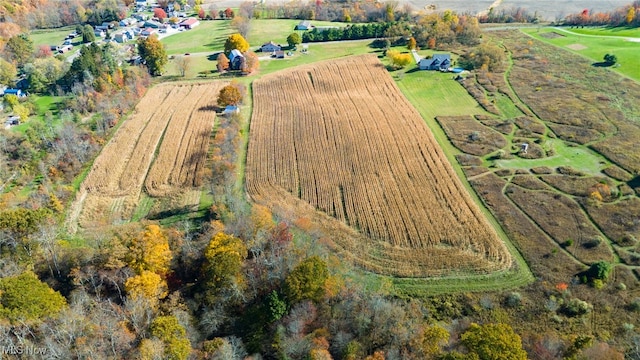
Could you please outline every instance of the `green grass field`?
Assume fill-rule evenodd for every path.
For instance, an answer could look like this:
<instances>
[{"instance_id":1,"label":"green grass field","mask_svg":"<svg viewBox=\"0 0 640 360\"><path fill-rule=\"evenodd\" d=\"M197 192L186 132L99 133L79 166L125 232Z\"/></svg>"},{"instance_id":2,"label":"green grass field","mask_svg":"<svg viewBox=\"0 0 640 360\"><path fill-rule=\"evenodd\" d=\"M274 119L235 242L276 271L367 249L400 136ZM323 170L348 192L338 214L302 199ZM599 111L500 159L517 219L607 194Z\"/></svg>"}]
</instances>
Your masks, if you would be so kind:
<instances>
[{"instance_id":1,"label":"green grass field","mask_svg":"<svg viewBox=\"0 0 640 360\"><path fill-rule=\"evenodd\" d=\"M56 29L52 29L34 30L29 34L33 42L35 50L41 45L61 45L67 35L75 30L75 26L68 26L60 28Z\"/></svg>"},{"instance_id":2,"label":"green grass field","mask_svg":"<svg viewBox=\"0 0 640 360\"><path fill-rule=\"evenodd\" d=\"M576 33L585 35L606 36L634 37L640 38L640 28L624 27L589 27L585 28L567 29L570 31Z\"/></svg>"},{"instance_id":3,"label":"green grass field","mask_svg":"<svg viewBox=\"0 0 640 360\"><path fill-rule=\"evenodd\" d=\"M260 70L247 78L254 79L266 74L277 71L296 66L308 64L328 59L373 52L376 50L369 47L370 40L360 40L356 41L309 44L308 53L304 54L299 51L293 52L293 56L282 59L264 59L260 61ZM209 54L191 54L191 59L190 68L187 72L185 78L198 78L202 71L216 70L216 60ZM167 70L164 76L173 77L179 75L174 61L170 60L167 66ZM219 74L215 73L207 77L213 79L220 79ZM266 54L257 53L261 58ZM225 76L224 79L230 79Z\"/></svg>"},{"instance_id":4,"label":"green grass field","mask_svg":"<svg viewBox=\"0 0 640 360\"><path fill-rule=\"evenodd\" d=\"M214 21L201 21L200 25L191 30L186 31L166 37L161 40L164 44L168 55L176 54L205 52L217 52L224 49L224 44L227 38L233 31L230 26L230 21L222 20L216 20Z\"/></svg>"},{"instance_id":5,"label":"green grass field","mask_svg":"<svg viewBox=\"0 0 640 360\"><path fill-rule=\"evenodd\" d=\"M443 73L431 71L410 71L404 72L399 72L397 75L401 80L397 83L402 91L425 119L432 119L439 115L442 116L449 116L475 114L487 114L480 106L457 81L453 80L454 75L450 73Z\"/></svg>"},{"instance_id":6,"label":"green grass field","mask_svg":"<svg viewBox=\"0 0 640 360\"><path fill-rule=\"evenodd\" d=\"M255 19L251 21L251 27L247 39L253 49L267 42L272 41L276 43L285 46L287 45L286 39L288 35L294 32L298 32L301 36L304 31L295 31L294 28L301 20L289 19ZM346 26L346 23L322 21L314 21L311 23L315 26L327 26L342 27Z\"/></svg>"},{"instance_id":7,"label":"green grass field","mask_svg":"<svg viewBox=\"0 0 640 360\"><path fill-rule=\"evenodd\" d=\"M521 168L525 169L544 166L552 168L563 166L568 166L578 169L582 172L594 175L599 175L602 169L607 166L602 156L590 150L584 146L569 146L563 141L556 139L549 139L545 145L550 147L555 151L555 155L549 157L538 159L522 159L518 158L514 159L496 160L496 164L502 168L512 168L514 169Z\"/></svg>"},{"instance_id":8,"label":"green grass field","mask_svg":"<svg viewBox=\"0 0 640 360\"><path fill-rule=\"evenodd\" d=\"M626 40L622 38L617 38L614 36L628 36L626 35L621 35L613 29L604 28L592 29L579 29L585 33L585 35L577 33L575 29L541 28L543 29L530 28L526 29L522 29L523 32L541 41L554 45L581 55L590 59L595 63L602 62L605 54L612 54L616 55L619 65L609 68L640 82L640 57L638 57L638 51L640 48L640 43ZM549 33L555 33L561 35L553 38L545 37ZM636 30L636 35L640 34L640 30ZM583 47L580 51L576 45ZM631 29L626 33L632 33Z\"/></svg>"}]
</instances>

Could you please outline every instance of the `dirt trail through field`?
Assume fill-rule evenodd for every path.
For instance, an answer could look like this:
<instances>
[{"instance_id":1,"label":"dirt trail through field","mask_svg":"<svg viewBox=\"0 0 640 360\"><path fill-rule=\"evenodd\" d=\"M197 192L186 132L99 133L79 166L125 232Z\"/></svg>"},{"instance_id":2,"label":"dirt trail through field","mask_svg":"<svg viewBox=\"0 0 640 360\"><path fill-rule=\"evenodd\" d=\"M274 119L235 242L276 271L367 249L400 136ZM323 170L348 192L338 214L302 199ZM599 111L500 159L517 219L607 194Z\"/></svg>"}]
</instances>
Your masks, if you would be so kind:
<instances>
[{"instance_id":1,"label":"dirt trail through field","mask_svg":"<svg viewBox=\"0 0 640 360\"><path fill-rule=\"evenodd\" d=\"M477 16L484 16L488 15L489 11L491 11L491 9L494 9L498 7L504 1L502 0L496 0L489 6L490 7L486 9L477 13Z\"/></svg>"}]
</instances>

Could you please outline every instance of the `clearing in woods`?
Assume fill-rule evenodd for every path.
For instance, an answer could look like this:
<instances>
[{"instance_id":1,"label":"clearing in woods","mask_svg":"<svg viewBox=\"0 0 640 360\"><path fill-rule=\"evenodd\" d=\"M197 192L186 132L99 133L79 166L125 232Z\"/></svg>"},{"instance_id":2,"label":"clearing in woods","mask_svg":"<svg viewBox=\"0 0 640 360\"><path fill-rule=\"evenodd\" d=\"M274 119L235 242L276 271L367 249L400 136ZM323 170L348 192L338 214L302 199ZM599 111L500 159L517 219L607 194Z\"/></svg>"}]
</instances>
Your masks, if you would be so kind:
<instances>
[{"instance_id":1,"label":"clearing in woods","mask_svg":"<svg viewBox=\"0 0 640 360\"><path fill-rule=\"evenodd\" d=\"M119 129L97 158L81 186L75 206L81 208L76 217L70 220L71 229L75 229L77 221L82 228L129 220L135 212L135 218L143 216L137 208L143 188L149 196L157 198L171 198L182 206L187 202L195 202L187 205L197 206L198 202L191 190L200 186L215 115L215 104L219 90L227 83L221 82L189 84L163 84L151 88L137 106L134 112ZM152 206L148 198L143 207L147 210Z\"/></svg>"},{"instance_id":2,"label":"clearing in woods","mask_svg":"<svg viewBox=\"0 0 640 360\"><path fill-rule=\"evenodd\" d=\"M255 202L271 207L276 214L306 218L332 239L324 239L344 257L365 268L381 274L411 277L487 274L512 267L512 258L507 248L463 186L438 144L420 116L402 94L384 67L374 55L362 55L296 68L283 73L270 74L254 82L254 104L246 168L246 186L249 197Z\"/></svg>"}]
</instances>

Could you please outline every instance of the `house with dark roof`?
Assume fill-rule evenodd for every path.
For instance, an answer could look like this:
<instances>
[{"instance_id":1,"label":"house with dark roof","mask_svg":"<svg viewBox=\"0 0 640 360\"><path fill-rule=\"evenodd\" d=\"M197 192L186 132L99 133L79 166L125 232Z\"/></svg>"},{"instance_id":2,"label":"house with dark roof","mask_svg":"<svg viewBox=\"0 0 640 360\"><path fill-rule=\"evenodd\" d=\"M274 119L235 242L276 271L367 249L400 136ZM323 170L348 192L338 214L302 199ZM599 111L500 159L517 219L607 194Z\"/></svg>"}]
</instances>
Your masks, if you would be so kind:
<instances>
[{"instance_id":1,"label":"house with dark roof","mask_svg":"<svg viewBox=\"0 0 640 360\"><path fill-rule=\"evenodd\" d=\"M307 20L303 20L297 25L296 26L294 30L310 30L312 27L311 22Z\"/></svg>"},{"instance_id":2,"label":"house with dark roof","mask_svg":"<svg viewBox=\"0 0 640 360\"><path fill-rule=\"evenodd\" d=\"M241 68L242 64L244 61L244 57L240 51L236 49L233 49L228 57L229 59L230 68L233 70L238 70Z\"/></svg>"},{"instance_id":3,"label":"house with dark roof","mask_svg":"<svg viewBox=\"0 0 640 360\"><path fill-rule=\"evenodd\" d=\"M4 89L3 94L4 95L14 95L18 97L22 97L26 96L21 89L11 88Z\"/></svg>"},{"instance_id":4,"label":"house with dark roof","mask_svg":"<svg viewBox=\"0 0 640 360\"><path fill-rule=\"evenodd\" d=\"M451 59L450 54L435 54L430 58L425 58L421 59L418 65L420 70L447 70L451 65Z\"/></svg>"},{"instance_id":5,"label":"house with dark roof","mask_svg":"<svg viewBox=\"0 0 640 360\"><path fill-rule=\"evenodd\" d=\"M261 51L266 53L270 53L281 50L281 46L276 44L272 41L266 43L261 46Z\"/></svg>"}]
</instances>

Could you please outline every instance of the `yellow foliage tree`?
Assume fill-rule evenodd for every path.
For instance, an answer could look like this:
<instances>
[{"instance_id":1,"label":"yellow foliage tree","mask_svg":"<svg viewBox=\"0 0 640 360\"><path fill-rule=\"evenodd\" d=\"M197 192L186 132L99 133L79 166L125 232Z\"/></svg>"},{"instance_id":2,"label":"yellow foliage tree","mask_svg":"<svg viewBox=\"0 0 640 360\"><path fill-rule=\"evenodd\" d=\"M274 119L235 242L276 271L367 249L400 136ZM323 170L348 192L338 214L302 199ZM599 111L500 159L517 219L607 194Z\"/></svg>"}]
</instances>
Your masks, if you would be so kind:
<instances>
[{"instance_id":1,"label":"yellow foliage tree","mask_svg":"<svg viewBox=\"0 0 640 360\"><path fill-rule=\"evenodd\" d=\"M174 360L186 360L191 352L191 345L190 341L187 337L185 328L181 325L175 316L158 316L152 323L150 329L151 335L161 340L165 345L164 349L165 359Z\"/></svg>"},{"instance_id":2,"label":"yellow foliage tree","mask_svg":"<svg viewBox=\"0 0 640 360\"><path fill-rule=\"evenodd\" d=\"M229 105L237 105L241 103L243 98L242 94L236 85L231 84L226 86L221 89L217 100L217 104L222 107Z\"/></svg>"},{"instance_id":3,"label":"yellow foliage tree","mask_svg":"<svg viewBox=\"0 0 640 360\"><path fill-rule=\"evenodd\" d=\"M407 48L410 50L415 50L417 47L417 43L414 37L412 37L408 40L407 44Z\"/></svg>"},{"instance_id":4,"label":"yellow foliage tree","mask_svg":"<svg viewBox=\"0 0 640 360\"><path fill-rule=\"evenodd\" d=\"M235 49L239 50L242 53L246 52L249 48L249 44L242 35L238 33L234 33L229 36L226 41L224 47L226 53L228 53Z\"/></svg>"},{"instance_id":5,"label":"yellow foliage tree","mask_svg":"<svg viewBox=\"0 0 640 360\"><path fill-rule=\"evenodd\" d=\"M274 228L273 215L269 208L257 204L252 207L251 212L251 220L254 226L256 232L263 230L267 231Z\"/></svg>"},{"instance_id":6,"label":"yellow foliage tree","mask_svg":"<svg viewBox=\"0 0 640 360\"><path fill-rule=\"evenodd\" d=\"M158 339L143 339L140 343L139 348L138 346L139 358L141 360L150 360L159 359L163 358L164 350L164 346L163 342Z\"/></svg>"},{"instance_id":7,"label":"yellow foliage tree","mask_svg":"<svg viewBox=\"0 0 640 360\"><path fill-rule=\"evenodd\" d=\"M498 324L486 324L484 325L472 324L466 332L461 335L461 341L471 353L476 354L480 359L487 360L527 360L527 354L522 347L521 337L515 333L509 325L500 323Z\"/></svg>"},{"instance_id":8,"label":"yellow foliage tree","mask_svg":"<svg viewBox=\"0 0 640 360\"><path fill-rule=\"evenodd\" d=\"M130 266L139 274L145 271L150 271L163 276L169 272L172 255L169 245L167 236L158 225L149 225L143 233L133 239L130 248L131 254Z\"/></svg>"},{"instance_id":9,"label":"yellow foliage tree","mask_svg":"<svg viewBox=\"0 0 640 360\"><path fill-rule=\"evenodd\" d=\"M631 6L630 6L627 12L626 19L627 24L631 24L635 18L635 9L633 5Z\"/></svg>"},{"instance_id":10,"label":"yellow foliage tree","mask_svg":"<svg viewBox=\"0 0 640 360\"><path fill-rule=\"evenodd\" d=\"M154 308L157 306L159 300L167 296L168 294L168 290L166 282L157 274L150 271L142 271L141 275L137 275L130 278L125 282L125 289L130 298L144 298L148 300Z\"/></svg>"},{"instance_id":11,"label":"yellow foliage tree","mask_svg":"<svg viewBox=\"0 0 640 360\"><path fill-rule=\"evenodd\" d=\"M410 54L405 54L398 52L400 51L392 50L388 50L387 52L387 56L391 62L392 66L396 68L402 68L410 64L412 60L412 58Z\"/></svg>"},{"instance_id":12,"label":"yellow foliage tree","mask_svg":"<svg viewBox=\"0 0 640 360\"><path fill-rule=\"evenodd\" d=\"M446 344L450 336L448 332L443 328L437 325L433 325L425 328L420 335L417 340L418 342L417 346L423 354L425 359L432 359L441 352L441 347Z\"/></svg>"},{"instance_id":13,"label":"yellow foliage tree","mask_svg":"<svg viewBox=\"0 0 640 360\"><path fill-rule=\"evenodd\" d=\"M205 256L206 262L204 268L204 274L208 282L214 293L229 287L233 284L241 285L244 284L242 272L242 265L244 260L248 255L247 249L242 240L231 235L220 232L214 236L205 250Z\"/></svg>"}]
</instances>

